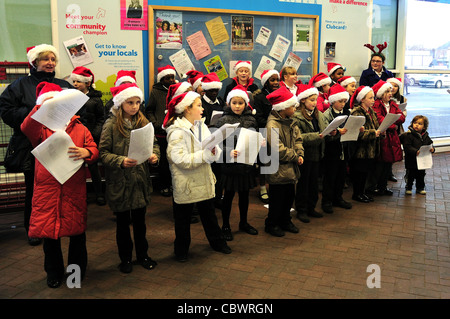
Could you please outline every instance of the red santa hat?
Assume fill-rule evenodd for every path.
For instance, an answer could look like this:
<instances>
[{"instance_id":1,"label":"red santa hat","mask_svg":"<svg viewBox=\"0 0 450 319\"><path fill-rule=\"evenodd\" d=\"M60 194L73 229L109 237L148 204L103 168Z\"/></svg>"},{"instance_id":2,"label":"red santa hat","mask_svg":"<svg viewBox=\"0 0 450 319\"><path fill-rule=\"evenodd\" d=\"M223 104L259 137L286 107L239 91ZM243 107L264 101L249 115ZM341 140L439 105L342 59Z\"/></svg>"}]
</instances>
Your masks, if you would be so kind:
<instances>
[{"instance_id":1,"label":"red santa hat","mask_svg":"<svg viewBox=\"0 0 450 319\"><path fill-rule=\"evenodd\" d=\"M222 83L219 78L215 72L213 72L206 75L204 75L201 82L202 88L204 90L219 89L219 91L222 87Z\"/></svg>"},{"instance_id":2,"label":"red santa hat","mask_svg":"<svg viewBox=\"0 0 450 319\"><path fill-rule=\"evenodd\" d=\"M163 123L162 127L165 128L168 122L174 115L178 114L182 114L186 108L187 107L193 103L196 99L201 97L199 94L193 91L190 91L183 93L173 97L171 101L168 103L167 108L167 112L165 117Z\"/></svg>"},{"instance_id":3,"label":"red santa hat","mask_svg":"<svg viewBox=\"0 0 450 319\"><path fill-rule=\"evenodd\" d=\"M318 88L325 85L330 84L331 84L332 81L330 77L324 73L322 72L321 72L317 74L310 79L309 84L311 86Z\"/></svg>"},{"instance_id":4,"label":"red santa hat","mask_svg":"<svg viewBox=\"0 0 450 319\"><path fill-rule=\"evenodd\" d=\"M261 76L261 80L262 86L264 86L268 79L273 75L277 75L277 78L280 79L280 73L275 70L266 70L262 72Z\"/></svg>"},{"instance_id":5,"label":"red santa hat","mask_svg":"<svg viewBox=\"0 0 450 319\"><path fill-rule=\"evenodd\" d=\"M241 61L241 60L237 62L234 67L234 70L237 72L239 68L244 67L248 68L250 73L250 77L251 77L252 71L252 66L251 61Z\"/></svg>"},{"instance_id":6,"label":"red santa hat","mask_svg":"<svg viewBox=\"0 0 450 319\"><path fill-rule=\"evenodd\" d=\"M94 75L91 70L87 68L82 66L77 66L72 72L70 76L71 80L73 81L77 81L85 83L90 82L91 82L91 85L94 81Z\"/></svg>"},{"instance_id":7,"label":"red santa hat","mask_svg":"<svg viewBox=\"0 0 450 319\"><path fill-rule=\"evenodd\" d=\"M191 70L186 73L187 77L188 75L188 80L192 86L195 91L201 83L204 75L202 72L195 70Z\"/></svg>"},{"instance_id":8,"label":"red santa hat","mask_svg":"<svg viewBox=\"0 0 450 319\"><path fill-rule=\"evenodd\" d=\"M317 88L312 86L308 84L298 84L297 87L297 91L296 93L298 101L307 98L312 95L319 95L319 92Z\"/></svg>"},{"instance_id":9,"label":"red santa hat","mask_svg":"<svg viewBox=\"0 0 450 319\"><path fill-rule=\"evenodd\" d=\"M58 58L58 54L56 49L54 46L47 44L40 44L40 45L29 47L27 49L27 57L29 64L33 67L35 67L34 63L35 61L38 57L40 53L49 51L53 53L55 56L57 60Z\"/></svg>"},{"instance_id":10,"label":"red santa hat","mask_svg":"<svg viewBox=\"0 0 450 319\"><path fill-rule=\"evenodd\" d=\"M350 76L344 76L337 81L341 86L345 87L350 84L354 82L355 83L357 82L355 78Z\"/></svg>"},{"instance_id":11,"label":"red santa hat","mask_svg":"<svg viewBox=\"0 0 450 319\"><path fill-rule=\"evenodd\" d=\"M179 82L175 84L170 85L168 91L168 93L166 99L166 107L172 99L176 96L186 92L189 88L192 88L192 86L189 82L185 81L183 82Z\"/></svg>"},{"instance_id":12,"label":"red santa hat","mask_svg":"<svg viewBox=\"0 0 450 319\"><path fill-rule=\"evenodd\" d=\"M125 82L136 83L136 76L135 78L136 71L133 71L121 70L119 71L118 71L116 80L114 86L118 86Z\"/></svg>"},{"instance_id":13,"label":"red santa hat","mask_svg":"<svg viewBox=\"0 0 450 319\"><path fill-rule=\"evenodd\" d=\"M337 101L344 99L346 100L346 103L350 98L350 97L349 93L345 90L343 86L337 83L330 87L328 99L329 103L332 104Z\"/></svg>"},{"instance_id":14,"label":"red santa hat","mask_svg":"<svg viewBox=\"0 0 450 319\"><path fill-rule=\"evenodd\" d=\"M244 100L246 104L251 110L253 115L257 114L256 113L256 110L249 104L250 100L247 92L245 88L241 85L237 85L228 93L226 101L228 105L233 97L240 97Z\"/></svg>"},{"instance_id":15,"label":"red santa hat","mask_svg":"<svg viewBox=\"0 0 450 319\"><path fill-rule=\"evenodd\" d=\"M353 107L356 102L360 103L363 98L371 91L373 91L371 87L369 86L359 86L356 90L354 94L352 96L350 102L350 108L354 108Z\"/></svg>"},{"instance_id":16,"label":"red santa hat","mask_svg":"<svg viewBox=\"0 0 450 319\"><path fill-rule=\"evenodd\" d=\"M269 101L272 105L272 109L276 111L280 111L292 106L297 107L298 103L297 99L285 86L281 86L280 88L267 95L268 102Z\"/></svg>"},{"instance_id":17,"label":"red santa hat","mask_svg":"<svg viewBox=\"0 0 450 319\"><path fill-rule=\"evenodd\" d=\"M336 63L331 62L327 64L328 75L330 76L334 72L338 69L340 68L344 69L345 68L341 65L337 63Z\"/></svg>"},{"instance_id":18,"label":"red santa hat","mask_svg":"<svg viewBox=\"0 0 450 319\"><path fill-rule=\"evenodd\" d=\"M58 92L62 91L62 88L58 85L56 84L43 81L38 84L36 88L36 105L41 105L45 99L51 97L55 96Z\"/></svg>"},{"instance_id":19,"label":"red santa hat","mask_svg":"<svg viewBox=\"0 0 450 319\"><path fill-rule=\"evenodd\" d=\"M169 65L166 65L166 66L158 68L157 81L158 83L164 76L171 75L176 75L176 71L175 68Z\"/></svg>"},{"instance_id":20,"label":"red santa hat","mask_svg":"<svg viewBox=\"0 0 450 319\"><path fill-rule=\"evenodd\" d=\"M387 90L392 88L392 85L389 83L382 80L381 80L376 83L376 84L372 86L372 88L376 97L377 98L381 98L383 95Z\"/></svg>"},{"instance_id":21,"label":"red santa hat","mask_svg":"<svg viewBox=\"0 0 450 319\"><path fill-rule=\"evenodd\" d=\"M113 101L114 105L111 107L111 111L114 115L115 114L122 104L128 99L133 97L137 97L140 98L141 102L143 101L143 94L139 87L134 83L125 83L111 88L110 89L113 96Z\"/></svg>"},{"instance_id":22,"label":"red santa hat","mask_svg":"<svg viewBox=\"0 0 450 319\"><path fill-rule=\"evenodd\" d=\"M399 92L401 92L402 88L402 82L401 78L389 78L385 81L392 84L393 84L393 83L397 85L399 88Z\"/></svg>"}]
</instances>

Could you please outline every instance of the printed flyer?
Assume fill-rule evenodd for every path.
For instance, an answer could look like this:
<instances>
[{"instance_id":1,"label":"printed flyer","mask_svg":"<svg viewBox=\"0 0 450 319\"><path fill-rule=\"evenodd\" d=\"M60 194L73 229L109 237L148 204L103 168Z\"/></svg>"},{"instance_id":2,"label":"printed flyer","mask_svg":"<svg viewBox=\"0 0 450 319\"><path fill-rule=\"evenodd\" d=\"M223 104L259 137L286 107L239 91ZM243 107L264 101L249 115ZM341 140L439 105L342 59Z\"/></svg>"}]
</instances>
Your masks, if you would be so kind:
<instances>
[{"instance_id":1,"label":"printed flyer","mask_svg":"<svg viewBox=\"0 0 450 319\"><path fill-rule=\"evenodd\" d=\"M64 46L69 56L71 61L74 68L78 66L83 66L92 63L93 59L87 47L86 41L83 36L81 36L70 40L64 41Z\"/></svg>"},{"instance_id":2,"label":"printed flyer","mask_svg":"<svg viewBox=\"0 0 450 319\"><path fill-rule=\"evenodd\" d=\"M254 18L249 16L231 16L232 38L231 50L253 50L254 45L253 38L254 22Z\"/></svg>"},{"instance_id":3,"label":"printed flyer","mask_svg":"<svg viewBox=\"0 0 450 319\"><path fill-rule=\"evenodd\" d=\"M121 30L147 30L148 12L147 0L120 0L121 24Z\"/></svg>"},{"instance_id":4,"label":"printed flyer","mask_svg":"<svg viewBox=\"0 0 450 319\"><path fill-rule=\"evenodd\" d=\"M229 77L228 76L228 75L220 57L218 55L204 62L205 67L208 72L208 74L214 72L217 74L221 82L222 81Z\"/></svg>"},{"instance_id":5,"label":"printed flyer","mask_svg":"<svg viewBox=\"0 0 450 319\"><path fill-rule=\"evenodd\" d=\"M158 11L155 13L156 21L156 48L165 49L182 49L182 12L164 11Z\"/></svg>"}]
</instances>

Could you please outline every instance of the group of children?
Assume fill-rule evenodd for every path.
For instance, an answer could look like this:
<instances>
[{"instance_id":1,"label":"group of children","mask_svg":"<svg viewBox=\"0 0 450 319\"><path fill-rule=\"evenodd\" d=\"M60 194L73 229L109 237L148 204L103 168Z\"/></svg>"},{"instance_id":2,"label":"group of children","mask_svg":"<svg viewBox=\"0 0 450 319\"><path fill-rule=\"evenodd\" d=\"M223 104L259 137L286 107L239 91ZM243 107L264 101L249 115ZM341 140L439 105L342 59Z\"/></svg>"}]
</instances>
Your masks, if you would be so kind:
<instances>
[{"instance_id":1,"label":"group of children","mask_svg":"<svg viewBox=\"0 0 450 319\"><path fill-rule=\"evenodd\" d=\"M397 94L402 88L398 79L378 82L374 87L363 86L357 87L355 78L344 75L344 68L337 64L330 64L328 74L320 73L314 76L308 84L301 83L294 68L286 67L282 71L266 70L261 75L262 89L253 83L251 62L239 61L235 66L236 76L227 88L223 98L218 95L223 85L215 73L205 74L194 70L189 72L187 81L177 82L174 67L166 66L158 69L157 81L145 106L143 92L136 84L135 71L119 71L115 86L111 88L113 97L108 106L110 111L104 123L98 124L86 106L68 124L66 131L74 140L76 147L72 151L76 160L87 160L94 181L93 164L100 158L105 170L105 199L117 218L116 235L121 272L128 273L132 271L133 241L131 237L130 224L133 228L136 263L151 270L158 264L148 256L145 215L152 191L150 166L158 166L159 182L163 196L173 196L173 213L175 228L174 253L177 260L182 262L188 259L191 239L190 226L193 212L197 209L210 247L227 255L232 251L226 242L234 240L230 219L232 204L235 193L239 196L239 230L257 236L258 230L248 222L249 193L259 182L261 202L268 203L268 214L265 223L265 232L280 237L287 232L298 233L299 229L292 223L291 210L295 206L298 220L305 223L310 222L310 217L319 218L324 215L316 210L319 197L319 182L323 184L321 208L326 213L333 214L333 207L352 208L352 204L342 197L348 171L353 187L353 200L365 203L373 201L372 194L392 194L386 185L393 163L403 159L399 131L406 117L399 108L400 98L393 99L393 87L397 86ZM278 153L278 170L269 174L262 174L261 169L265 164L250 165L236 162L239 152L235 146L242 128L249 129L266 128L266 134L261 146ZM425 116L415 116L407 132L402 134L407 172L407 194L410 194L415 179L418 193L425 194L424 171L418 170L415 158L421 145L433 143L426 133L428 122ZM136 160L127 157L131 131L146 126L151 121L155 130L153 153L147 162L138 164ZM326 136L321 135L327 125L341 115L360 115L366 119L356 142L341 142L339 138L347 132L343 124ZM75 88L90 96L89 105L94 103L93 73L85 67L79 67L74 70L72 77ZM212 127L220 127L226 124L238 124L236 132L221 145L202 147L201 141L210 135ZM35 147L53 133L31 118L32 112L21 126ZM399 119L384 132L377 130L388 112L401 114ZM49 287L60 286L62 278L61 268L51 274L46 265ZM80 248L84 275L87 257L84 236ZM82 180L84 175L81 170L62 187L76 188L72 179ZM222 228L216 216L214 208L220 208L222 213ZM87 209L85 204L76 208L85 216ZM223 112L217 121L213 119L213 111ZM85 219L76 235L84 234ZM35 219L39 217L40 207L33 209ZM96 105L88 108L97 111L100 106ZM40 129L47 134L37 134Z\"/></svg>"}]
</instances>

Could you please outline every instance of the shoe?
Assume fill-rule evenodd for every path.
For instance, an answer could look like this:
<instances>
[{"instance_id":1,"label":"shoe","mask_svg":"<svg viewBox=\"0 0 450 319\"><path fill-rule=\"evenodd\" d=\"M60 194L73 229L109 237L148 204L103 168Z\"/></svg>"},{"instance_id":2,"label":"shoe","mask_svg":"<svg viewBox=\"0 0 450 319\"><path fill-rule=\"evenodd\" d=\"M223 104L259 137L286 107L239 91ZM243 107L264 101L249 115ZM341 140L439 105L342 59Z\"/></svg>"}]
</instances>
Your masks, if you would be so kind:
<instances>
[{"instance_id":1,"label":"shoe","mask_svg":"<svg viewBox=\"0 0 450 319\"><path fill-rule=\"evenodd\" d=\"M395 176L393 175L391 175L388 179L388 181L395 182L397 182L397 180Z\"/></svg>"},{"instance_id":2,"label":"shoe","mask_svg":"<svg viewBox=\"0 0 450 319\"><path fill-rule=\"evenodd\" d=\"M36 246L41 244L42 240L41 238L32 238L28 237L28 244L31 246Z\"/></svg>"},{"instance_id":3,"label":"shoe","mask_svg":"<svg viewBox=\"0 0 450 319\"><path fill-rule=\"evenodd\" d=\"M62 283L62 279L53 279L47 278L47 286L50 288L56 288L60 287Z\"/></svg>"},{"instance_id":4,"label":"shoe","mask_svg":"<svg viewBox=\"0 0 450 319\"><path fill-rule=\"evenodd\" d=\"M325 213L330 214L332 214L334 212L333 209L332 205L329 203L325 204L322 204L322 209Z\"/></svg>"},{"instance_id":5,"label":"shoe","mask_svg":"<svg viewBox=\"0 0 450 319\"><path fill-rule=\"evenodd\" d=\"M188 259L187 253L186 255L183 255L175 256L175 259L179 262L186 262Z\"/></svg>"},{"instance_id":6,"label":"shoe","mask_svg":"<svg viewBox=\"0 0 450 319\"><path fill-rule=\"evenodd\" d=\"M352 201L353 200L364 203L368 203L371 201L367 198L366 198L362 195L356 195L358 196L353 195L352 197Z\"/></svg>"},{"instance_id":7,"label":"shoe","mask_svg":"<svg viewBox=\"0 0 450 319\"><path fill-rule=\"evenodd\" d=\"M426 191L424 190L416 190L416 193L418 193L422 195L426 195Z\"/></svg>"},{"instance_id":8,"label":"shoe","mask_svg":"<svg viewBox=\"0 0 450 319\"><path fill-rule=\"evenodd\" d=\"M323 216L324 215L320 213L314 210L307 213L307 215L311 217L318 218L322 218Z\"/></svg>"},{"instance_id":9,"label":"shoe","mask_svg":"<svg viewBox=\"0 0 450 319\"><path fill-rule=\"evenodd\" d=\"M172 196L172 191L168 188L164 188L166 189L163 189L160 191L161 195L165 197L169 197Z\"/></svg>"},{"instance_id":10,"label":"shoe","mask_svg":"<svg viewBox=\"0 0 450 319\"><path fill-rule=\"evenodd\" d=\"M232 235L230 227L222 227L222 231L225 239L227 241L232 241L233 239L233 235Z\"/></svg>"},{"instance_id":11,"label":"shoe","mask_svg":"<svg viewBox=\"0 0 450 319\"><path fill-rule=\"evenodd\" d=\"M119 266L119 270L123 273L131 273L132 271L132 263L129 261L125 261L127 262L122 262Z\"/></svg>"},{"instance_id":12,"label":"shoe","mask_svg":"<svg viewBox=\"0 0 450 319\"><path fill-rule=\"evenodd\" d=\"M378 196L382 195L382 191L379 189L374 189L372 190L368 190L367 192L372 195L377 196Z\"/></svg>"},{"instance_id":13,"label":"shoe","mask_svg":"<svg viewBox=\"0 0 450 319\"><path fill-rule=\"evenodd\" d=\"M150 270L155 268L157 264L157 262L153 260L149 257L147 257L141 261L137 261L137 263L141 265L146 269Z\"/></svg>"},{"instance_id":14,"label":"shoe","mask_svg":"<svg viewBox=\"0 0 450 319\"><path fill-rule=\"evenodd\" d=\"M96 203L98 206L102 206L106 205L106 201L104 197L102 196L100 196L96 198Z\"/></svg>"},{"instance_id":15,"label":"shoe","mask_svg":"<svg viewBox=\"0 0 450 319\"><path fill-rule=\"evenodd\" d=\"M218 248L214 248L214 250L225 254L231 254L232 251L230 247L225 243L225 245L223 246Z\"/></svg>"},{"instance_id":16,"label":"shoe","mask_svg":"<svg viewBox=\"0 0 450 319\"><path fill-rule=\"evenodd\" d=\"M282 230L287 231L293 233L299 233L299 229L291 222L285 226L281 227Z\"/></svg>"},{"instance_id":17,"label":"shoe","mask_svg":"<svg viewBox=\"0 0 450 319\"><path fill-rule=\"evenodd\" d=\"M263 192L265 193L259 193L259 198L264 204L268 204L269 202L269 198L267 192Z\"/></svg>"},{"instance_id":18,"label":"shoe","mask_svg":"<svg viewBox=\"0 0 450 319\"><path fill-rule=\"evenodd\" d=\"M306 213L302 212L297 212L297 217L301 222L305 223L309 223L310 221L310 220L307 215Z\"/></svg>"},{"instance_id":19,"label":"shoe","mask_svg":"<svg viewBox=\"0 0 450 319\"><path fill-rule=\"evenodd\" d=\"M239 230L243 231L251 235L257 235L258 233L258 231L254 227L247 223L243 224L240 223L239 226Z\"/></svg>"},{"instance_id":20,"label":"shoe","mask_svg":"<svg viewBox=\"0 0 450 319\"><path fill-rule=\"evenodd\" d=\"M362 194L361 196L366 199L370 201L368 202L373 202L374 200L374 198L370 196L369 196L366 194Z\"/></svg>"},{"instance_id":21,"label":"shoe","mask_svg":"<svg viewBox=\"0 0 450 319\"><path fill-rule=\"evenodd\" d=\"M393 196L391 195L393 195L393 191L387 188L385 189L382 191L381 190L381 195Z\"/></svg>"},{"instance_id":22,"label":"shoe","mask_svg":"<svg viewBox=\"0 0 450 319\"><path fill-rule=\"evenodd\" d=\"M412 190L409 190L409 189L405 191L405 194L408 195L412 195Z\"/></svg>"},{"instance_id":23,"label":"shoe","mask_svg":"<svg viewBox=\"0 0 450 319\"><path fill-rule=\"evenodd\" d=\"M345 199L340 199L333 203L334 206L340 207L346 209L350 209L352 208L352 204L351 203L344 200Z\"/></svg>"},{"instance_id":24,"label":"shoe","mask_svg":"<svg viewBox=\"0 0 450 319\"><path fill-rule=\"evenodd\" d=\"M194 224L199 222L199 219L195 216L191 216L190 224Z\"/></svg>"},{"instance_id":25,"label":"shoe","mask_svg":"<svg viewBox=\"0 0 450 319\"><path fill-rule=\"evenodd\" d=\"M268 233L273 236L278 237L283 237L285 234L283 230L278 226L267 226L266 224L265 228L265 232Z\"/></svg>"}]
</instances>

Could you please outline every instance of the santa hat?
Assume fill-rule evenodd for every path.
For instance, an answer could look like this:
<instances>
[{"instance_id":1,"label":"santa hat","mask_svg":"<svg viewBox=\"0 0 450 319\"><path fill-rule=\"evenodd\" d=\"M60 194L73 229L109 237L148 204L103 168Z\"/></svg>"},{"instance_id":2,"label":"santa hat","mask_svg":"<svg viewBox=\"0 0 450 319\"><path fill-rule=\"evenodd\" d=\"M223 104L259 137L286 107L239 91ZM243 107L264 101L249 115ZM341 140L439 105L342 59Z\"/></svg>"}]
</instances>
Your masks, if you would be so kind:
<instances>
[{"instance_id":1,"label":"santa hat","mask_svg":"<svg viewBox=\"0 0 450 319\"><path fill-rule=\"evenodd\" d=\"M237 85L228 93L226 101L228 105L233 97L240 97L245 100L247 106L252 110L252 114L255 115L256 114L256 110L248 103L250 102L248 94L245 88L241 85Z\"/></svg>"},{"instance_id":2,"label":"santa hat","mask_svg":"<svg viewBox=\"0 0 450 319\"><path fill-rule=\"evenodd\" d=\"M201 81L202 89L204 90L219 89L219 91L222 87L222 83L219 78L215 72L213 72L206 75L204 75Z\"/></svg>"},{"instance_id":3,"label":"santa hat","mask_svg":"<svg viewBox=\"0 0 450 319\"><path fill-rule=\"evenodd\" d=\"M167 108L167 112L165 117L163 123L162 127L166 129L168 121L175 115L178 114L182 114L186 108L187 107L193 103L197 98L201 98L199 94L193 91L189 91L178 95L173 97L171 101L168 103Z\"/></svg>"},{"instance_id":4,"label":"santa hat","mask_svg":"<svg viewBox=\"0 0 450 319\"><path fill-rule=\"evenodd\" d=\"M186 82L180 82L169 86L168 93L166 99L166 107L172 99L176 96L186 92L189 88L192 88L192 85L188 82L184 81Z\"/></svg>"},{"instance_id":5,"label":"santa hat","mask_svg":"<svg viewBox=\"0 0 450 319\"><path fill-rule=\"evenodd\" d=\"M41 105L45 99L51 97L55 96L58 92L62 91L62 88L58 85L56 84L43 81L38 84L36 88L36 105Z\"/></svg>"},{"instance_id":6,"label":"santa hat","mask_svg":"<svg viewBox=\"0 0 450 319\"><path fill-rule=\"evenodd\" d=\"M277 78L280 79L280 73L275 70L266 70L262 72L261 76L261 80L262 86L264 86L268 79L273 75L277 75Z\"/></svg>"},{"instance_id":7,"label":"santa hat","mask_svg":"<svg viewBox=\"0 0 450 319\"><path fill-rule=\"evenodd\" d=\"M175 68L169 65L166 66L158 68L157 81L158 82L165 76L170 75L174 75L175 77L176 73Z\"/></svg>"},{"instance_id":8,"label":"santa hat","mask_svg":"<svg viewBox=\"0 0 450 319\"><path fill-rule=\"evenodd\" d=\"M346 91L342 85L336 83L330 88L329 93L328 100L330 104L332 104L337 101L344 99L346 100L346 103L350 98L350 96L348 92Z\"/></svg>"},{"instance_id":9,"label":"santa hat","mask_svg":"<svg viewBox=\"0 0 450 319\"><path fill-rule=\"evenodd\" d=\"M340 68L344 69L345 68L341 65L337 63L336 63L331 62L327 64L328 75L330 76L330 75L338 69Z\"/></svg>"},{"instance_id":10,"label":"santa hat","mask_svg":"<svg viewBox=\"0 0 450 319\"><path fill-rule=\"evenodd\" d=\"M237 62L234 67L234 70L237 72L239 68L244 67L248 68L251 76L252 72L252 66L250 61L241 61L241 60Z\"/></svg>"},{"instance_id":11,"label":"santa hat","mask_svg":"<svg viewBox=\"0 0 450 319\"><path fill-rule=\"evenodd\" d=\"M309 85L317 88L328 84L331 84L331 78L324 73L322 71L311 78L309 82Z\"/></svg>"},{"instance_id":12,"label":"santa hat","mask_svg":"<svg viewBox=\"0 0 450 319\"><path fill-rule=\"evenodd\" d=\"M114 115L115 114L122 104L128 99L134 97L139 97L142 103L143 99L143 94L139 87L134 83L125 83L111 88L110 89L113 96L113 101L114 105L111 107L111 111Z\"/></svg>"},{"instance_id":13,"label":"santa hat","mask_svg":"<svg viewBox=\"0 0 450 319\"><path fill-rule=\"evenodd\" d=\"M354 94L352 96L350 102L350 108L354 108L353 107L356 102L356 100L359 104L363 98L371 91L373 91L371 87L369 86L359 86L356 90Z\"/></svg>"},{"instance_id":14,"label":"santa hat","mask_svg":"<svg viewBox=\"0 0 450 319\"><path fill-rule=\"evenodd\" d=\"M376 97L377 98L381 98L382 96L386 91L388 89L392 88L392 85L389 83L382 80L381 80L376 83L376 84L372 86L372 88Z\"/></svg>"},{"instance_id":15,"label":"santa hat","mask_svg":"<svg viewBox=\"0 0 450 319\"><path fill-rule=\"evenodd\" d=\"M396 84L399 88L399 93L402 89L402 82L401 78L388 78L385 82L392 83Z\"/></svg>"},{"instance_id":16,"label":"santa hat","mask_svg":"<svg viewBox=\"0 0 450 319\"><path fill-rule=\"evenodd\" d=\"M351 83L356 83L356 79L354 77L348 76L344 76L338 80L338 83L342 86L344 87Z\"/></svg>"},{"instance_id":17,"label":"santa hat","mask_svg":"<svg viewBox=\"0 0 450 319\"><path fill-rule=\"evenodd\" d=\"M276 111L280 111L292 106L296 107L298 106L298 102L296 97L284 86L283 86L278 89L267 95L268 102L269 101L272 105L272 109Z\"/></svg>"},{"instance_id":18,"label":"santa hat","mask_svg":"<svg viewBox=\"0 0 450 319\"><path fill-rule=\"evenodd\" d=\"M195 70L191 70L186 73L187 77L188 75L188 80L192 86L195 91L201 83L204 75L202 72Z\"/></svg>"},{"instance_id":19,"label":"santa hat","mask_svg":"<svg viewBox=\"0 0 450 319\"><path fill-rule=\"evenodd\" d=\"M72 72L70 76L71 80L73 81L77 81L85 83L90 82L91 82L91 85L94 81L94 75L91 70L87 68L82 66L77 66Z\"/></svg>"},{"instance_id":20,"label":"santa hat","mask_svg":"<svg viewBox=\"0 0 450 319\"><path fill-rule=\"evenodd\" d=\"M317 88L312 86L308 84L301 84L297 85L297 91L296 93L298 101L307 98L312 95L319 95L319 92Z\"/></svg>"},{"instance_id":21,"label":"santa hat","mask_svg":"<svg viewBox=\"0 0 450 319\"><path fill-rule=\"evenodd\" d=\"M58 58L58 54L56 49L54 46L46 44L40 44L40 45L29 47L27 49L27 57L28 61L31 66L35 67L34 63L35 61L38 57L40 53L49 51L53 53L55 56L57 60Z\"/></svg>"},{"instance_id":22,"label":"santa hat","mask_svg":"<svg viewBox=\"0 0 450 319\"><path fill-rule=\"evenodd\" d=\"M114 86L118 86L122 84L124 82L136 83L136 76L135 78L136 71L133 71L122 70L118 71L116 80Z\"/></svg>"}]
</instances>

